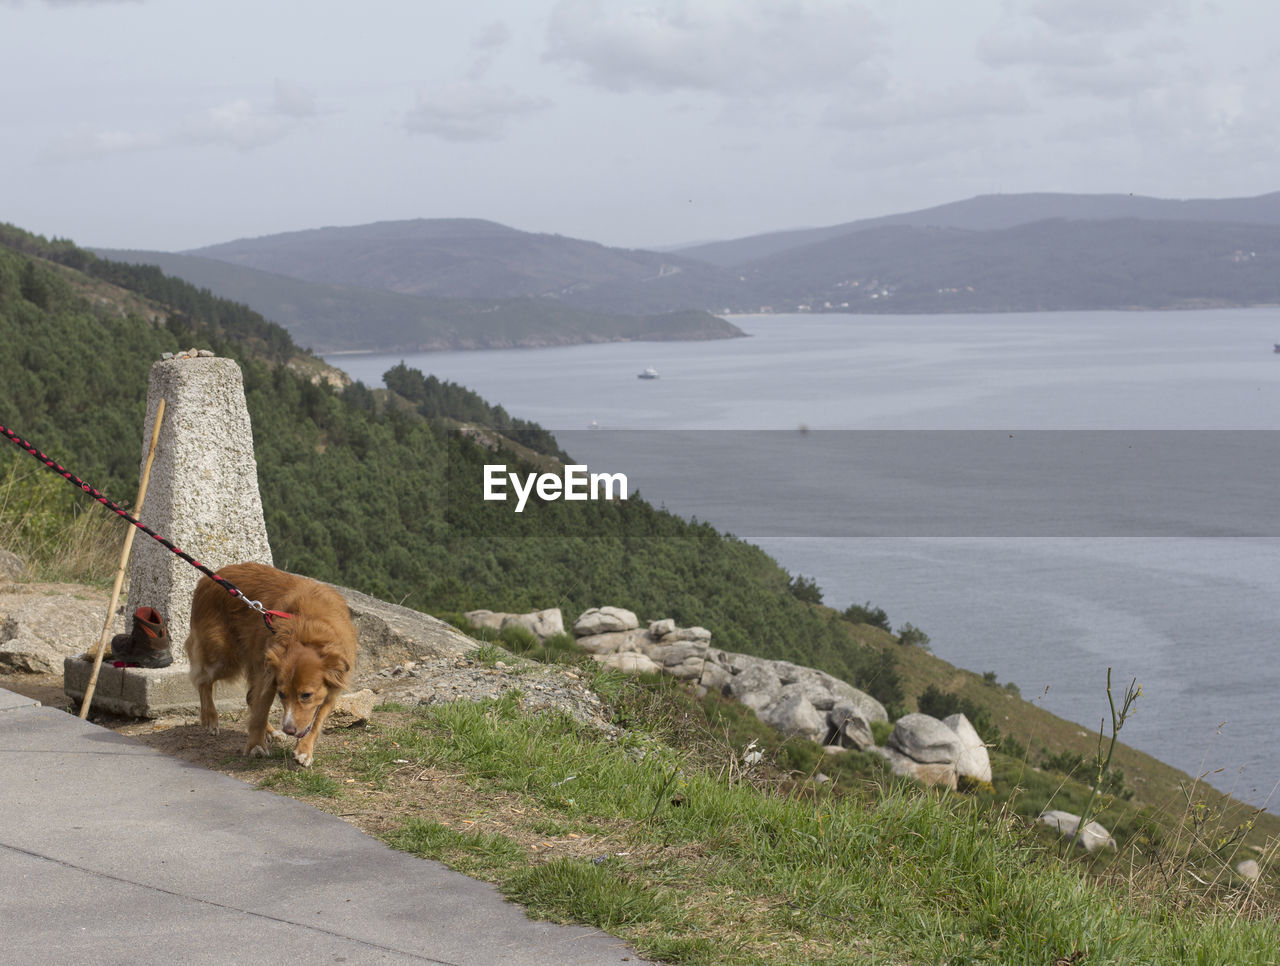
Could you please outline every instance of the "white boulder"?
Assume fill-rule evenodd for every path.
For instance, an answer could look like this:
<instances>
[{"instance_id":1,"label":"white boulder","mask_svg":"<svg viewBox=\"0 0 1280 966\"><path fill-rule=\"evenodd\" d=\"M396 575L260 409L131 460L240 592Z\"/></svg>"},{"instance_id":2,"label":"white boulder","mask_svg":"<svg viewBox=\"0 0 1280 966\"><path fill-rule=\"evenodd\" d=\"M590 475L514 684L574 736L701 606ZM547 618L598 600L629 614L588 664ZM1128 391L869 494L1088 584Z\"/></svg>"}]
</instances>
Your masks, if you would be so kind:
<instances>
[{"instance_id":1,"label":"white boulder","mask_svg":"<svg viewBox=\"0 0 1280 966\"><path fill-rule=\"evenodd\" d=\"M961 744L956 732L937 719L921 713L910 713L897 720L887 745L919 763L945 763L953 766L961 753Z\"/></svg>"},{"instance_id":2,"label":"white boulder","mask_svg":"<svg viewBox=\"0 0 1280 966\"><path fill-rule=\"evenodd\" d=\"M639 620L634 613L626 609L609 606L588 609L574 622L573 632L576 637L584 637L607 633L633 630L639 627Z\"/></svg>"},{"instance_id":3,"label":"white boulder","mask_svg":"<svg viewBox=\"0 0 1280 966\"><path fill-rule=\"evenodd\" d=\"M961 748L960 753L955 762L957 774L981 782L991 783L992 777L990 758L985 744L971 723L963 713L956 713L945 718L943 722L957 734Z\"/></svg>"},{"instance_id":4,"label":"white boulder","mask_svg":"<svg viewBox=\"0 0 1280 966\"><path fill-rule=\"evenodd\" d=\"M1076 835L1080 820L1079 816L1060 810L1048 810L1039 815L1038 822L1056 830L1066 838L1075 837L1075 843L1091 853L1105 847L1116 851L1117 846L1115 840L1105 828L1095 821L1089 822L1080 833Z\"/></svg>"},{"instance_id":5,"label":"white boulder","mask_svg":"<svg viewBox=\"0 0 1280 966\"><path fill-rule=\"evenodd\" d=\"M602 654L595 654L593 659L603 665L628 674L655 673L662 672L662 668L642 653L634 651L625 651Z\"/></svg>"}]
</instances>

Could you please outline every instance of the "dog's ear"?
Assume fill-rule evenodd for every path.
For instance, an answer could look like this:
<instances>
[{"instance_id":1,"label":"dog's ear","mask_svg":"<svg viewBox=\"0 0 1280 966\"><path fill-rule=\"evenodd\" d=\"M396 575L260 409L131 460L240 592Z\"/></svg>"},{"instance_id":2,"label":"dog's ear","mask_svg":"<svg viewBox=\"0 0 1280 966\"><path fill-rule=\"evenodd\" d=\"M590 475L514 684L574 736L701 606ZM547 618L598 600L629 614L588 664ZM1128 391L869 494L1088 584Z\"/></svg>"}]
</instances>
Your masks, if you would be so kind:
<instances>
[{"instance_id":1,"label":"dog's ear","mask_svg":"<svg viewBox=\"0 0 1280 966\"><path fill-rule=\"evenodd\" d=\"M351 670L351 664L338 648L330 646L322 649L321 654L324 669L323 674L326 685L332 689L341 689L345 687Z\"/></svg>"},{"instance_id":2,"label":"dog's ear","mask_svg":"<svg viewBox=\"0 0 1280 966\"><path fill-rule=\"evenodd\" d=\"M350 665L344 660L332 665L326 664L323 675L326 684L329 688L339 690L345 688L350 670Z\"/></svg>"},{"instance_id":3,"label":"dog's ear","mask_svg":"<svg viewBox=\"0 0 1280 966\"><path fill-rule=\"evenodd\" d=\"M286 652L293 641L293 636L289 633L282 631L277 631L272 637L265 653L265 659L268 666L275 672L279 672L283 664Z\"/></svg>"}]
</instances>

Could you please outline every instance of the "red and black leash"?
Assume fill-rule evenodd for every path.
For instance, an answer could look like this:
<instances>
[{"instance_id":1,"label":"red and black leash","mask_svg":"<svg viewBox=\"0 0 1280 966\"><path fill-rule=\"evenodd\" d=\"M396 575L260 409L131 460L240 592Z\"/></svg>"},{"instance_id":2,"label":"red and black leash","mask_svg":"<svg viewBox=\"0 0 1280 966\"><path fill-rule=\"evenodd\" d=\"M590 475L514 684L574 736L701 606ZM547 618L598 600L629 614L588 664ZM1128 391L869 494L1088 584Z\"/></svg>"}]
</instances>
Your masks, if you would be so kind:
<instances>
[{"instance_id":1,"label":"red and black leash","mask_svg":"<svg viewBox=\"0 0 1280 966\"><path fill-rule=\"evenodd\" d=\"M292 617L289 613L267 609L260 601L250 599L236 586L148 527L118 504L78 477L4 425L0 424L0 432L17 446L135 527L154 539L170 551L192 565L225 589L231 596L240 598L247 606L261 614L268 629L274 633L272 622L273 617Z\"/></svg>"}]
</instances>

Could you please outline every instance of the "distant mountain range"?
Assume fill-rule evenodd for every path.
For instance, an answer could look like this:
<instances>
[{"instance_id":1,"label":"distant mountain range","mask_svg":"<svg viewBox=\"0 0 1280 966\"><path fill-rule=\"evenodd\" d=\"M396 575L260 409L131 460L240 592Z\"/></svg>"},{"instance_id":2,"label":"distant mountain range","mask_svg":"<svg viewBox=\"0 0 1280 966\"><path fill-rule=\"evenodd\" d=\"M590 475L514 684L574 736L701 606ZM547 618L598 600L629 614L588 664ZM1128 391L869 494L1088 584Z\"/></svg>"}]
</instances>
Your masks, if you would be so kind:
<instances>
[{"instance_id":1,"label":"distant mountain range","mask_svg":"<svg viewBox=\"0 0 1280 966\"><path fill-rule=\"evenodd\" d=\"M417 220L340 228L324 228L229 242L185 253L315 282L344 284L421 296L468 299L545 298L602 311L640 313L711 307L732 295L731 274L702 261L648 251L619 249L561 236L523 232L488 221L463 219Z\"/></svg>"},{"instance_id":2,"label":"distant mountain range","mask_svg":"<svg viewBox=\"0 0 1280 966\"><path fill-rule=\"evenodd\" d=\"M96 249L98 256L118 261L158 266L165 273L247 306L285 327L297 343L324 354L349 351L410 352L462 349L521 348L615 341L675 341L742 337L744 333L730 322L699 309L659 310L653 313L600 310L551 298L520 297L452 298L405 294L392 290L306 280L195 255L148 251Z\"/></svg>"},{"instance_id":3,"label":"distant mountain range","mask_svg":"<svg viewBox=\"0 0 1280 966\"><path fill-rule=\"evenodd\" d=\"M1175 200L1120 194L1093 194L1036 193L980 196L921 210L860 220L827 227L774 232L734 240L713 242L673 248L674 253L726 267L735 267L799 248L882 227L949 228L978 232L1006 229L1046 220L1101 221L1128 219L1160 221L1209 222L1280 225L1280 192L1250 198Z\"/></svg>"},{"instance_id":4,"label":"distant mountain range","mask_svg":"<svg viewBox=\"0 0 1280 966\"><path fill-rule=\"evenodd\" d=\"M1129 195L1020 194L983 196L923 210L818 228L784 231L660 252L620 249L556 235L527 233L488 221L461 219L395 221L343 228L332 227L239 240L182 253L99 251L107 257L147 263L251 307L288 327L296 339L321 349L415 349L559 344L617 339L726 337L741 333L715 315L762 312L990 312L1084 309L1160 309L1280 303L1280 192L1252 198L1179 201Z\"/></svg>"}]
</instances>

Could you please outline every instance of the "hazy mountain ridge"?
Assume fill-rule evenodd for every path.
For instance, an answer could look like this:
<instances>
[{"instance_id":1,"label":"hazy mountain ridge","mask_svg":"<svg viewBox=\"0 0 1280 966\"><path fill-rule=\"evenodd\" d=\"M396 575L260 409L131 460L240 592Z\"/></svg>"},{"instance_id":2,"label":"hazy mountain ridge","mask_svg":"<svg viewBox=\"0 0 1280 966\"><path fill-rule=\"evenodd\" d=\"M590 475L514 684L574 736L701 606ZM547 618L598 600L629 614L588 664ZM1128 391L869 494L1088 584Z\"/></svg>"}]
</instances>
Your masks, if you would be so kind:
<instances>
[{"instance_id":1,"label":"hazy mountain ridge","mask_svg":"<svg viewBox=\"0 0 1280 966\"><path fill-rule=\"evenodd\" d=\"M1127 194L1088 195L1057 193L1002 194L984 195L929 208L822 227L772 232L748 237L673 248L671 253L731 268L794 249L875 228L896 225L916 227L956 228L977 231L1005 229L1035 222L1056 219L1104 221L1133 218L1166 221L1255 223L1280 225L1280 192L1249 198L1173 200Z\"/></svg>"},{"instance_id":2,"label":"hazy mountain ridge","mask_svg":"<svg viewBox=\"0 0 1280 966\"><path fill-rule=\"evenodd\" d=\"M880 226L797 247L743 267L749 288L772 310L933 313L1113 309L1159 309L1280 303L1280 225L1131 219L1101 221L1054 219L983 232L953 227Z\"/></svg>"},{"instance_id":3,"label":"hazy mountain ridge","mask_svg":"<svg viewBox=\"0 0 1280 966\"><path fill-rule=\"evenodd\" d=\"M302 342L324 351L371 349L389 351L558 345L595 341L731 337L741 333L715 314L771 312L930 313L1242 306L1280 302L1280 192L1251 198L1172 200L1130 195L1041 194L986 195L932 208L824 227L781 232L663 252L623 249L557 235L530 233L480 219L419 219L307 230L227 242L182 254L107 252L114 258L148 262L280 321Z\"/></svg>"},{"instance_id":4,"label":"hazy mountain ridge","mask_svg":"<svg viewBox=\"0 0 1280 966\"><path fill-rule=\"evenodd\" d=\"M409 352L460 349L538 347L609 341L659 341L740 337L743 332L724 320L697 310L654 314L605 312L566 304L554 299L512 298L469 299L429 297L364 287L309 281L206 257L161 252L97 249L97 254L116 261L155 265L168 274L248 306L285 327L298 342L320 352L363 351Z\"/></svg>"},{"instance_id":5,"label":"hazy mountain ridge","mask_svg":"<svg viewBox=\"0 0 1280 966\"><path fill-rule=\"evenodd\" d=\"M309 281L344 284L411 294L451 298L502 298L547 297L583 307L626 312L660 312L703 305L670 291L692 280L698 293L716 289L734 277L723 269L673 254L605 247L598 243L555 235L527 233L488 221L465 219L419 219L341 228L329 228L234 241L185 252ZM658 289L651 299L648 290Z\"/></svg>"}]
</instances>

